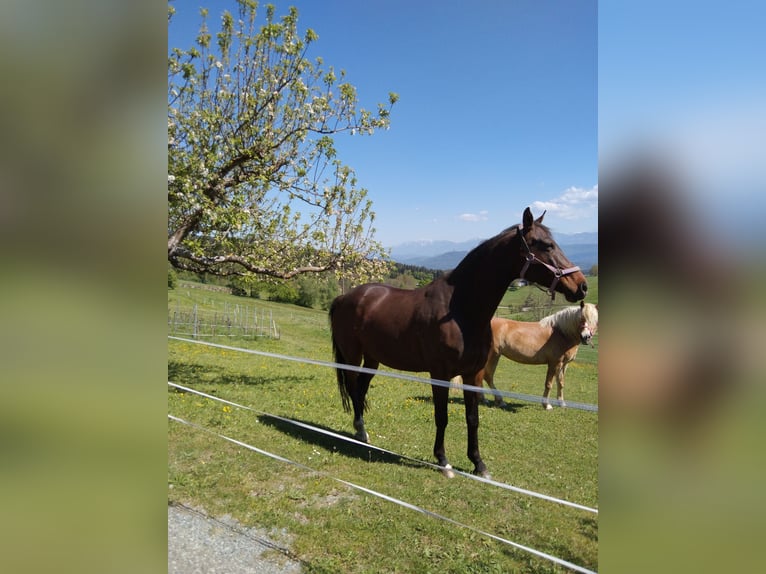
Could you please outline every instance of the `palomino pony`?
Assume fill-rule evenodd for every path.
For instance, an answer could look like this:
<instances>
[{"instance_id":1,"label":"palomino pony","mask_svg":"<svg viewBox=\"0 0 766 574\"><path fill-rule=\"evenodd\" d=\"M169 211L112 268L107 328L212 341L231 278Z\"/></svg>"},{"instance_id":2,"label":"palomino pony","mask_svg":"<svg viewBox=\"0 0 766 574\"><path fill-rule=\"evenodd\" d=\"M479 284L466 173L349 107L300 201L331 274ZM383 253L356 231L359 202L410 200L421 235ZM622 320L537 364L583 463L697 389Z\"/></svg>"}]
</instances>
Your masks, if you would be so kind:
<instances>
[{"instance_id":1,"label":"palomino pony","mask_svg":"<svg viewBox=\"0 0 766 574\"><path fill-rule=\"evenodd\" d=\"M544 214L535 221L528 207L524 213L522 224L509 228L473 249L452 271L417 289L405 290L377 283L361 285L333 300L329 313L335 362L374 369L383 364L398 370L430 373L433 379L446 380L460 374L470 384L480 388L483 370L492 342L490 321L510 282L517 278L524 278L549 287L552 297L557 290L572 302L584 299L587 289L586 277L565 256L542 221ZM344 408L349 411L349 403L353 404L355 437L364 442L370 441L363 420L368 388L374 375L336 368L337 380ZM445 453L444 438L447 421L448 386L432 385L436 434L433 452L445 475L454 476ZM464 397L468 439L467 455L475 465L474 474L489 476L479 452L478 437L478 391L465 390Z\"/></svg>"},{"instance_id":2,"label":"palomino pony","mask_svg":"<svg viewBox=\"0 0 766 574\"><path fill-rule=\"evenodd\" d=\"M491 319L492 337L492 346L485 366L483 378L491 388L495 389L494 376L500 357L504 356L519 363L536 365L548 364L543 397L543 408L552 409L548 399L555 376L558 389L558 399L565 407L563 391L565 373L569 363L575 359L580 344L588 344L598 329L598 312L597 305L581 302L580 305L567 307L536 322L526 322L497 318ZM495 394L495 404L501 407L504 403L502 397Z\"/></svg>"}]
</instances>

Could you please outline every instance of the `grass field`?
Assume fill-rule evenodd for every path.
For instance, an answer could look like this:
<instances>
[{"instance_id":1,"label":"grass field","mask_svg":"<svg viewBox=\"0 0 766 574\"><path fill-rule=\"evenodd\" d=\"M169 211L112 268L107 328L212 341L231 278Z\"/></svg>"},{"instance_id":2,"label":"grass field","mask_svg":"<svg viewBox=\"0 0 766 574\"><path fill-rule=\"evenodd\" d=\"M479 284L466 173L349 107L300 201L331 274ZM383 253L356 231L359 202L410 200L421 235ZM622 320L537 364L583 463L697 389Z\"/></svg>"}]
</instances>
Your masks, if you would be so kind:
<instances>
[{"instance_id":1,"label":"grass field","mask_svg":"<svg viewBox=\"0 0 766 574\"><path fill-rule=\"evenodd\" d=\"M598 525L597 515L458 477L450 480L427 466L334 439L260 414L169 388L168 413L309 467L316 473L272 459L227 442L207 432L171 420L168 424L168 501L200 506L213 515L230 514L245 524L270 529L302 560L304 572L560 572L566 569L467 529L401 507L343 485L328 476L358 484L490 533L592 569L597 569ZM598 414L559 407L547 412L540 405L511 400L508 408L480 407L480 447L493 479L595 508L598 500ZM168 380L271 414L286 417L350 436L352 415L343 411L332 369L171 340L168 344ZM372 443L408 457L432 462L434 430L430 390L426 385L377 375L371 385L366 420ZM269 311L280 326L280 339L215 339L217 343L279 354L332 361L327 312L254 300L181 286L168 293L168 309L196 304L209 310L240 303ZM595 349L583 346L567 374L566 399L579 402L598 402L597 341ZM462 393L451 393L446 448L453 467L468 472L474 467L467 457ZM545 366L521 366L502 359L496 377L499 389L541 395ZM509 306L529 295L526 287L508 295L503 303ZM597 280L592 282L588 301L597 302Z\"/></svg>"}]
</instances>

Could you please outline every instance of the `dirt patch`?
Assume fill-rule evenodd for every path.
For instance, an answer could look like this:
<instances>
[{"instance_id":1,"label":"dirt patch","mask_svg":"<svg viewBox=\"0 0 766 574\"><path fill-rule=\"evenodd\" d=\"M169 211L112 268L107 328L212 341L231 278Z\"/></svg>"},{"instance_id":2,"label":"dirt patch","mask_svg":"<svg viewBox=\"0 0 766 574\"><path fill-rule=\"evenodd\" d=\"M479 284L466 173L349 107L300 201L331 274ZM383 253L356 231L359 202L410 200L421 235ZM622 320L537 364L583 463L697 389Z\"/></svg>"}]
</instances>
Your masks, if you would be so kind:
<instances>
[{"instance_id":1,"label":"dirt patch","mask_svg":"<svg viewBox=\"0 0 766 574\"><path fill-rule=\"evenodd\" d=\"M289 534L280 531L268 532L243 525L229 515L218 518L207 515L203 510L179 504L170 504L168 508L168 574L297 574L301 572L301 564L289 551Z\"/></svg>"}]
</instances>

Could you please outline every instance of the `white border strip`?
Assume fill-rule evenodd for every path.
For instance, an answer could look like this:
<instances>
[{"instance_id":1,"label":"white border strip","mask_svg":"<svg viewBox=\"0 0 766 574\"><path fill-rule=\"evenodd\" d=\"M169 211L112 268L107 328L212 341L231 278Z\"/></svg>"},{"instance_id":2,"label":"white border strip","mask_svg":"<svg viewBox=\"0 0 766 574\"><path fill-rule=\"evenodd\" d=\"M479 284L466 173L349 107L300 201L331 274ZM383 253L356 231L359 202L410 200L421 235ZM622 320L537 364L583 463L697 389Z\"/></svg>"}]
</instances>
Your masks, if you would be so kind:
<instances>
[{"instance_id":1,"label":"white border strip","mask_svg":"<svg viewBox=\"0 0 766 574\"><path fill-rule=\"evenodd\" d=\"M586 574L595 574L597 573L570 562L527 546L520 544L456 521L450 518L384 494L341 479L278 455L269 452L235 439L226 436L196 424L168 414L168 418L175 421L203 431L242 447L268 457L306 470L336 481L347 486L428 516L439 519L459 527L468 529L478 534L485 536L565 567Z\"/></svg>"}]
</instances>

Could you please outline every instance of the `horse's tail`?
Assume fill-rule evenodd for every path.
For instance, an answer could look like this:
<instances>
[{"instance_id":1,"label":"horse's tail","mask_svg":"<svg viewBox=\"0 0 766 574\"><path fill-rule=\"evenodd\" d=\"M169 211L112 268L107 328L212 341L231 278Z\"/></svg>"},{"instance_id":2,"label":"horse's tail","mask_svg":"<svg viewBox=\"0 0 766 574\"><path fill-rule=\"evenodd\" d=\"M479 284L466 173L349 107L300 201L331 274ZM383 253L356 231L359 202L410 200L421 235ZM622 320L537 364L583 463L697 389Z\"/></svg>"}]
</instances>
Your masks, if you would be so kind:
<instances>
[{"instance_id":1,"label":"horse's tail","mask_svg":"<svg viewBox=\"0 0 766 574\"><path fill-rule=\"evenodd\" d=\"M336 375L338 387L341 397L344 410L348 413L351 409L351 399L349 391L347 387L346 378L346 370L336 367ZM333 314L336 309L339 298L335 298L330 306L329 315L333 353L335 363L342 364L347 363L337 343L335 331L335 327L332 320Z\"/></svg>"}]
</instances>

